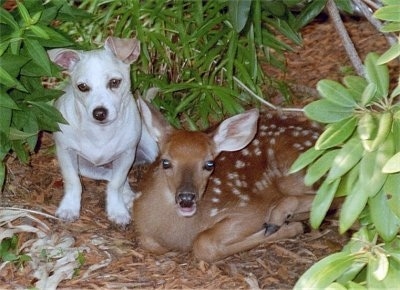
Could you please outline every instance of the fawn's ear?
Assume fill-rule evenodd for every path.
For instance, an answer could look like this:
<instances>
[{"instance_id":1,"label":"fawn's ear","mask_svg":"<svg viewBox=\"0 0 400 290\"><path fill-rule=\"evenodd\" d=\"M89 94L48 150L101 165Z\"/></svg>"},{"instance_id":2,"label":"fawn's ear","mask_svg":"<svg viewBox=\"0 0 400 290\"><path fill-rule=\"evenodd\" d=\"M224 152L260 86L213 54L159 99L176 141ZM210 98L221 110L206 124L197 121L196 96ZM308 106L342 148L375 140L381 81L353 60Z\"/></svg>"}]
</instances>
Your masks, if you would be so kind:
<instances>
[{"instance_id":1,"label":"fawn's ear","mask_svg":"<svg viewBox=\"0 0 400 290\"><path fill-rule=\"evenodd\" d=\"M125 63L130 64L137 60L140 54L140 41L136 39L130 38L123 39L123 38L112 37L108 37L105 42L104 46L106 50L113 52L116 57Z\"/></svg>"},{"instance_id":2,"label":"fawn's ear","mask_svg":"<svg viewBox=\"0 0 400 290\"><path fill-rule=\"evenodd\" d=\"M223 151L234 151L239 150L245 147L254 137L256 133L257 129L257 124L259 113L257 109L253 109L229 118L223 121L218 127L213 134L213 140L215 144L216 148L216 153Z\"/></svg>"},{"instance_id":3,"label":"fawn's ear","mask_svg":"<svg viewBox=\"0 0 400 290\"><path fill-rule=\"evenodd\" d=\"M138 100L139 109L142 115L143 121L148 131L157 143L160 143L163 139L173 128L167 121L161 113L156 108L146 101L139 97Z\"/></svg>"},{"instance_id":4,"label":"fawn's ear","mask_svg":"<svg viewBox=\"0 0 400 290\"><path fill-rule=\"evenodd\" d=\"M75 64L80 60L80 56L79 52L71 49L60 48L62 49L52 49L47 51L51 61L56 64L67 70L71 71Z\"/></svg>"}]
</instances>

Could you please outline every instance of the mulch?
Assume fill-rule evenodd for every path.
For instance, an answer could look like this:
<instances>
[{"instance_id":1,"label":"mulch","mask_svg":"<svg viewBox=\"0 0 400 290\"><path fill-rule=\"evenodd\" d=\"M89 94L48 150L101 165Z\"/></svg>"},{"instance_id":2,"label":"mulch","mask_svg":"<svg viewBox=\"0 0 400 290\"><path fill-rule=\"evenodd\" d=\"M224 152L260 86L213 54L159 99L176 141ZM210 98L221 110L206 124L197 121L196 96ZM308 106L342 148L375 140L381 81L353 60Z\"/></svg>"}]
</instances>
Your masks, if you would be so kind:
<instances>
[{"instance_id":1,"label":"mulch","mask_svg":"<svg viewBox=\"0 0 400 290\"><path fill-rule=\"evenodd\" d=\"M55 219L38 217L49 226L51 233L68 234L75 238L75 246L83 248L84 263L71 279L63 280L59 285L60 289L111 289L154 288L267 289L291 289L302 274L317 261L331 253L339 251L349 238L348 234L340 236L337 232L337 220L334 216L327 219L319 230L313 230L295 238L261 245L249 251L237 254L215 263L210 264L197 260L189 253L170 253L159 256L148 253L141 249L136 240L132 223L125 229L119 228L108 221L105 214L105 183L82 178L84 189L80 219L74 223L68 224ZM62 196L63 181L54 154L54 144L50 134L44 132L41 138L41 145L37 153L33 154L29 165L23 165L12 156L7 160L8 174L4 191L0 197L0 205L32 209L53 215ZM303 29L304 45L287 54L288 69L286 74L266 68L266 72L290 83L308 88L314 88L318 80L325 78L339 80L348 72L351 65L335 32L329 21L318 20ZM370 51L383 52L388 47L384 38L364 20L348 19L346 25L362 58ZM11 264L0 270L0 288L11 289L31 287L36 281L32 277L28 266L18 269ZM143 168L135 168L130 175L130 182L134 185ZM299 94L298 104L304 104L306 98ZM279 103L284 99L278 97L275 101ZM21 238L28 239L28 235Z\"/></svg>"}]
</instances>

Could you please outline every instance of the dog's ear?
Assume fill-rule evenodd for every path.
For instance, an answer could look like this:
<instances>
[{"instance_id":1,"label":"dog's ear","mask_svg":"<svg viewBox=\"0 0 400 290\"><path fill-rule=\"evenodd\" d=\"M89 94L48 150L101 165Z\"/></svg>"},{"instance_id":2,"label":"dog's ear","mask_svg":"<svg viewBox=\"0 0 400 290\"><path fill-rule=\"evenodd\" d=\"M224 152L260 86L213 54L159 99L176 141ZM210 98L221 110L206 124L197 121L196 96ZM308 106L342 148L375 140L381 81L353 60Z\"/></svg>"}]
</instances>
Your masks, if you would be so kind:
<instances>
[{"instance_id":1,"label":"dog's ear","mask_svg":"<svg viewBox=\"0 0 400 290\"><path fill-rule=\"evenodd\" d=\"M52 62L60 66L65 69L70 70L73 68L73 67L80 59L79 53L77 51L69 49L51 49L53 50L48 50L47 52Z\"/></svg>"},{"instance_id":2,"label":"dog's ear","mask_svg":"<svg viewBox=\"0 0 400 290\"><path fill-rule=\"evenodd\" d=\"M114 37L108 37L105 42L105 49L109 50L109 51L113 52L116 57L125 63L130 64L136 61L140 54L140 42L136 39L125 39Z\"/></svg>"},{"instance_id":3,"label":"dog's ear","mask_svg":"<svg viewBox=\"0 0 400 290\"><path fill-rule=\"evenodd\" d=\"M155 107L144 100L139 96L138 101L139 109L141 112L143 119L143 121L150 134L154 139L158 143L162 142L163 139L173 128L167 121L161 113Z\"/></svg>"}]
</instances>

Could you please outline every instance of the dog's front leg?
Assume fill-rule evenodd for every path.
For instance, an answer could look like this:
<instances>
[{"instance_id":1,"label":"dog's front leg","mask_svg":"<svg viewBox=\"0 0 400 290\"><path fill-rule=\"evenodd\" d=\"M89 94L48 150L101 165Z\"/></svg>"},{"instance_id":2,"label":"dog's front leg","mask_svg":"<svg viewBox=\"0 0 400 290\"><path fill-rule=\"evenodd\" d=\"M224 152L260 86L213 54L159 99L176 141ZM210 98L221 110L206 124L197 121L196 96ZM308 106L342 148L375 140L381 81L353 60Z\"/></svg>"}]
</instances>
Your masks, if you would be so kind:
<instances>
[{"instance_id":1,"label":"dog's front leg","mask_svg":"<svg viewBox=\"0 0 400 290\"><path fill-rule=\"evenodd\" d=\"M117 159L113 163L112 175L107 187L107 214L109 219L119 225L124 226L130 223L131 218L129 210L132 206L134 194L130 187L127 176L130 169L133 163L135 156L135 150L127 150Z\"/></svg>"},{"instance_id":2,"label":"dog's front leg","mask_svg":"<svg viewBox=\"0 0 400 290\"><path fill-rule=\"evenodd\" d=\"M81 199L82 188L80 180L78 173L78 157L75 151L63 149L61 146L57 146L57 156L61 170L62 174L64 183L64 195L62 200L55 214L60 218L66 221L73 221L79 218L80 213Z\"/></svg>"}]
</instances>

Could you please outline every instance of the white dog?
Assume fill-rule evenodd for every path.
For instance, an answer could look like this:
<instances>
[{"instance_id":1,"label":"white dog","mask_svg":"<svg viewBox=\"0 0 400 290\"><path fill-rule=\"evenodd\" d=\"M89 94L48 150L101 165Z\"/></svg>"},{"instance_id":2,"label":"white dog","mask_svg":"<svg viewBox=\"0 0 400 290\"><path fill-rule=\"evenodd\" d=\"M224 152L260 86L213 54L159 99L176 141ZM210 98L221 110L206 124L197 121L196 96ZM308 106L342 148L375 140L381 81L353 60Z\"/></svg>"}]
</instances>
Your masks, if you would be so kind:
<instances>
[{"instance_id":1,"label":"white dog","mask_svg":"<svg viewBox=\"0 0 400 290\"><path fill-rule=\"evenodd\" d=\"M157 154L158 149L156 144L142 124L136 103L130 91L130 64L138 59L140 51L140 42L134 39L124 39L109 37L106 41L103 49L85 52L68 49L53 49L48 52L51 60L67 70L70 75L70 82L65 90L65 94L57 100L56 105L69 124L60 124L61 131L54 133L57 155L64 181L64 196L56 212L57 216L66 221L72 221L78 218L80 213L82 187L79 174L93 179L107 180L106 207L108 218L117 224L124 226L130 222L130 209L133 203L134 195L128 183L127 176L133 162L153 161Z\"/></svg>"}]
</instances>

